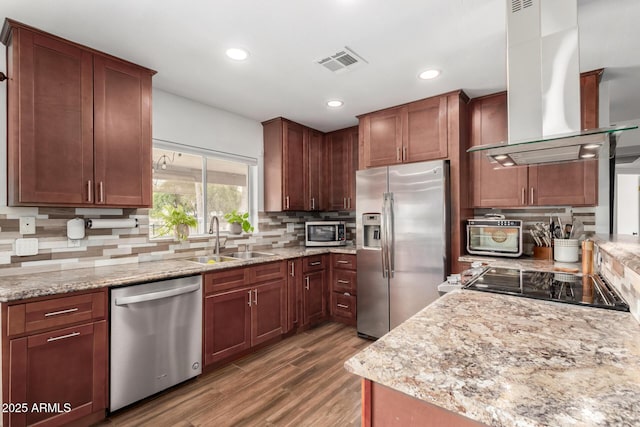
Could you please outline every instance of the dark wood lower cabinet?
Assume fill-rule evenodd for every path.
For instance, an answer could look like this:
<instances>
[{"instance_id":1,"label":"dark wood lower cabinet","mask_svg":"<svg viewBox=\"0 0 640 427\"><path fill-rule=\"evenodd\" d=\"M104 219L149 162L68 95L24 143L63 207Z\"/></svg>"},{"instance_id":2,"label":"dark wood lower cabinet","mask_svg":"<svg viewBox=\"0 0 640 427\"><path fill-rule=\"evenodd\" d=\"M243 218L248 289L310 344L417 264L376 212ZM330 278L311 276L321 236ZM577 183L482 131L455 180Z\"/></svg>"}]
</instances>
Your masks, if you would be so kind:
<instances>
[{"instance_id":1,"label":"dark wood lower cabinet","mask_svg":"<svg viewBox=\"0 0 640 427\"><path fill-rule=\"evenodd\" d=\"M311 324L316 323L326 318L326 273L324 269L305 274L303 282L303 301L304 323L307 324Z\"/></svg>"},{"instance_id":2,"label":"dark wood lower cabinet","mask_svg":"<svg viewBox=\"0 0 640 427\"><path fill-rule=\"evenodd\" d=\"M253 347L279 337L284 334L287 327L287 283L285 271L287 265L285 261L281 261L205 274L204 279L205 287L204 310L204 328L203 358L205 366L239 355Z\"/></svg>"},{"instance_id":3,"label":"dark wood lower cabinet","mask_svg":"<svg viewBox=\"0 0 640 427\"><path fill-rule=\"evenodd\" d=\"M3 402L18 405L26 405L27 412L9 411L8 425L15 427L33 425L62 425L101 411L103 416L106 406L107 382L107 321L100 321L11 340L9 344L10 374L10 389L8 398Z\"/></svg>"},{"instance_id":4,"label":"dark wood lower cabinet","mask_svg":"<svg viewBox=\"0 0 640 427\"><path fill-rule=\"evenodd\" d=\"M252 305L251 324L252 322L251 344L254 346L279 336L283 334L286 320L286 304L285 283L284 279L275 281L256 286L252 291L254 298Z\"/></svg>"},{"instance_id":5,"label":"dark wood lower cabinet","mask_svg":"<svg viewBox=\"0 0 640 427\"><path fill-rule=\"evenodd\" d=\"M245 288L212 295L205 298L204 309L204 366L234 355L247 349L251 346L251 307L249 303L252 293L250 288Z\"/></svg>"}]
</instances>

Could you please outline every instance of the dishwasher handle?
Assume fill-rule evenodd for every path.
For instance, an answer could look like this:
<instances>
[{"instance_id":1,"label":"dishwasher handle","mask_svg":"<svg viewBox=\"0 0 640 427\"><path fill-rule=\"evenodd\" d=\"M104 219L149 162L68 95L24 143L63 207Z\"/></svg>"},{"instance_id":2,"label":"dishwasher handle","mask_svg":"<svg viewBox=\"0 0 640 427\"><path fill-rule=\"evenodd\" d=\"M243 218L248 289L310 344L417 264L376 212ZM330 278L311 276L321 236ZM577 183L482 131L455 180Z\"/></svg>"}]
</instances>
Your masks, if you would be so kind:
<instances>
[{"instance_id":1,"label":"dishwasher handle","mask_svg":"<svg viewBox=\"0 0 640 427\"><path fill-rule=\"evenodd\" d=\"M178 288L132 296L115 298L115 305L119 306L144 302L162 299L180 295L197 291L201 286L199 283Z\"/></svg>"}]
</instances>

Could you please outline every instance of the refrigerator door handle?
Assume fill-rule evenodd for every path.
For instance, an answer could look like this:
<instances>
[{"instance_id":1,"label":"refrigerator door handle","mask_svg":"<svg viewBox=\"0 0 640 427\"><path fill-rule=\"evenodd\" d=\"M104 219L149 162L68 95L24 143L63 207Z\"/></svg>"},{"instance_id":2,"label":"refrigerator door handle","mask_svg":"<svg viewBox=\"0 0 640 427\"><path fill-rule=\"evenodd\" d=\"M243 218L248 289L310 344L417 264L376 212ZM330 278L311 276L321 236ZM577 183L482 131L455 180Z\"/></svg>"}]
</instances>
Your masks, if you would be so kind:
<instances>
[{"instance_id":1,"label":"refrigerator door handle","mask_svg":"<svg viewBox=\"0 0 640 427\"><path fill-rule=\"evenodd\" d=\"M383 279L388 277L387 248L387 241L386 222L386 216L387 200L386 193L383 193L383 204L381 210L381 219L380 223L381 231L381 249L382 275Z\"/></svg>"},{"instance_id":2,"label":"refrigerator door handle","mask_svg":"<svg viewBox=\"0 0 640 427\"><path fill-rule=\"evenodd\" d=\"M387 228L388 232L387 245L387 254L389 273L391 278L395 277L394 276L395 268L395 248L394 213L394 197L393 193L389 193L388 206L388 212L387 219L388 223Z\"/></svg>"}]
</instances>

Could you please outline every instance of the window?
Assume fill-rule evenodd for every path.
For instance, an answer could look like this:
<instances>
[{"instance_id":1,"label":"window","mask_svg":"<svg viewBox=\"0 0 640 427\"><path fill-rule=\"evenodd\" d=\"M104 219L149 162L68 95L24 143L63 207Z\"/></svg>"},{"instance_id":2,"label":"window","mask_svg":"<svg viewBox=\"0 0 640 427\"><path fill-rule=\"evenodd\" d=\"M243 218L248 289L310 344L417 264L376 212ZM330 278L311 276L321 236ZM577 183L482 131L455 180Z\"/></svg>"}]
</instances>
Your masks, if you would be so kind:
<instances>
[{"instance_id":1,"label":"window","mask_svg":"<svg viewBox=\"0 0 640 427\"><path fill-rule=\"evenodd\" d=\"M223 219L223 215L235 209L240 212L249 212L252 224L255 214L251 194L252 176L257 163L254 159L192 148L177 144L154 140L152 173L153 195L153 207L149 213L150 229L150 238L160 237L168 233L163 228L162 211L167 208L182 206L185 212L194 216L198 225L190 228L190 235L208 233L210 219L213 214L219 217L221 231L228 230L229 224Z\"/></svg>"}]
</instances>

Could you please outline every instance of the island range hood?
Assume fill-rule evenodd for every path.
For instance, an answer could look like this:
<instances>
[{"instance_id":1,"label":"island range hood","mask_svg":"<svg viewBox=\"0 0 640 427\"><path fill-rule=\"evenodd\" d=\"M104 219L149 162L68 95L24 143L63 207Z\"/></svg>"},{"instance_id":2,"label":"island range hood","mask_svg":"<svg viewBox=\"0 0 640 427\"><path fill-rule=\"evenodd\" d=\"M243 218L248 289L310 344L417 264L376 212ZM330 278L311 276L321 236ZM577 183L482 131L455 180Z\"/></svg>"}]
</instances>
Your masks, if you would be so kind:
<instances>
[{"instance_id":1,"label":"island range hood","mask_svg":"<svg viewBox=\"0 0 640 427\"><path fill-rule=\"evenodd\" d=\"M636 129L637 125L614 126L587 130L580 130L580 83L577 14L577 0L507 0L507 37L508 119L509 141L498 144L475 146L466 152L484 152L491 162L506 166L555 163L597 158L603 145L608 144L612 153L615 149L617 135L622 131Z\"/></svg>"}]
</instances>

